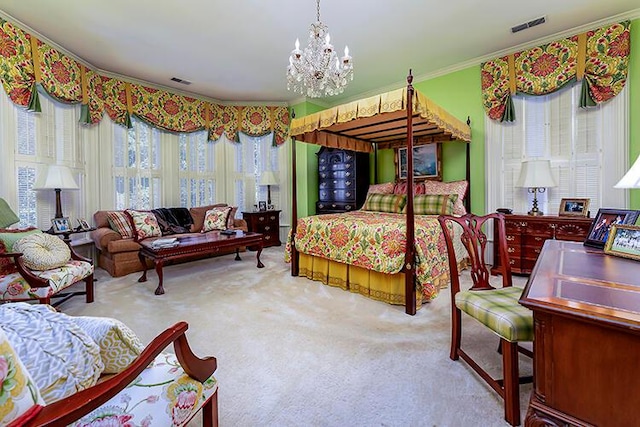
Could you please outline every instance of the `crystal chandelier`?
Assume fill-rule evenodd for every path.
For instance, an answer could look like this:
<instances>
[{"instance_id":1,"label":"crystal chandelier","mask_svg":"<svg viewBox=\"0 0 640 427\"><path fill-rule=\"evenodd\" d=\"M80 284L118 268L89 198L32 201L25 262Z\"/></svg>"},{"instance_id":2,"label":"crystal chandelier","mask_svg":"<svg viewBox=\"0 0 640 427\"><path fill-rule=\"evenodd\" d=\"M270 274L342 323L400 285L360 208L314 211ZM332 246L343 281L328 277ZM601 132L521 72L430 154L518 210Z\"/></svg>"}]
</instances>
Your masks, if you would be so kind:
<instances>
[{"instance_id":1,"label":"crystal chandelier","mask_svg":"<svg viewBox=\"0 0 640 427\"><path fill-rule=\"evenodd\" d=\"M342 93L349 80L353 80L353 71L352 58L346 45L343 58L339 59L331 44L327 26L320 21L320 0L316 0L317 6L317 21L310 26L308 45L304 51L300 50L300 43L296 38L295 48L291 53L287 70L287 89L313 98L336 95Z\"/></svg>"}]
</instances>

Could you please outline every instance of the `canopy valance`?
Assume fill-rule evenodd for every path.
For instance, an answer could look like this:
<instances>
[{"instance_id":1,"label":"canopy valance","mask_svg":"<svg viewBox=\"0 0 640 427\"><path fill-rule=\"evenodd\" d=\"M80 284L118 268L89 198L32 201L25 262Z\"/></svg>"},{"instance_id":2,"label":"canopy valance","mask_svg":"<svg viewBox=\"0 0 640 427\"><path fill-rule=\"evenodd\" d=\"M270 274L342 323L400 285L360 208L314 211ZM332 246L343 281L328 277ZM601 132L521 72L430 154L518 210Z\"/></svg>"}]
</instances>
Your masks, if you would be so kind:
<instances>
[{"instance_id":1,"label":"canopy valance","mask_svg":"<svg viewBox=\"0 0 640 427\"><path fill-rule=\"evenodd\" d=\"M394 143L406 144L407 112L407 89L403 88L331 108L299 118L294 118L291 123L290 136L296 140L331 147L364 152L373 152L372 143L378 144L379 149ZM413 98L413 136L419 142L437 142L453 140L471 142L471 133L470 126L456 118L422 94L415 90Z\"/></svg>"},{"instance_id":2,"label":"canopy valance","mask_svg":"<svg viewBox=\"0 0 640 427\"><path fill-rule=\"evenodd\" d=\"M481 65L483 102L486 113L492 120L515 121L512 95L518 93L532 95L543 95L555 92L571 82L582 80L581 107L593 106L611 99L622 91L626 83L630 50L630 21L625 21L522 51L486 62Z\"/></svg>"},{"instance_id":3,"label":"canopy valance","mask_svg":"<svg viewBox=\"0 0 640 427\"><path fill-rule=\"evenodd\" d=\"M222 105L141 85L102 75L96 71L86 67L74 59L4 19L0 18L0 79L5 90L15 104L27 107L33 111L40 111L37 86L61 102L82 104L82 123L95 124L101 121L105 112L115 123L130 126L132 114L158 128L176 132L189 132L207 130L209 139L215 141L225 134L228 139L238 142L238 131L253 136L261 136L273 131L275 145L283 144L288 136L289 116L288 108L284 106L236 106Z\"/></svg>"}]
</instances>

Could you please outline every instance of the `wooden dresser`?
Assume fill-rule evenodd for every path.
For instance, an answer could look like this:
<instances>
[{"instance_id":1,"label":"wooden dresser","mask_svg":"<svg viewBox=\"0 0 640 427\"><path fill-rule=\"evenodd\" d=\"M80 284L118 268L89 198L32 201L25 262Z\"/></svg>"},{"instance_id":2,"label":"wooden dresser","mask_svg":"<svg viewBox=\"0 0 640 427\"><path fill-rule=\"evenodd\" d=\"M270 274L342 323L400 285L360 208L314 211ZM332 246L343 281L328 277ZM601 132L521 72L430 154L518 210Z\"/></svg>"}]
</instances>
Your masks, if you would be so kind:
<instances>
[{"instance_id":1,"label":"wooden dresser","mask_svg":"<svg viewBox=\"0 0 640 427\"><path fill-rule=\"evenodd\" d=\"M602 250L585 247L581 243L547 240L537 263L519 302L533 311L534 325L534 369L533 390L524 426L564 426L568 425L619 426L638 426L639 422L637 411L640 406L640 394L637 390L640 377L640 365L637 358L640 353L640 262L604 254Z\"/></svg>"},{"instance_id":2,"label":"wooden dresser","mask_svg":"<svg viewBox=\"0 0 640 427\"><path fill-rule=\"evenodd\" d=\"M280 246L281 242L279 236L279 222L280 210L266 210L268 211L246 212L242 212L243 218L247 223L248 231L264 234L263 247Z\"/></svg>"},{"instance_id":3,"label":"wooden dresser","mask_svg":"<svg viewBox=\"0 0 640 427\"><path fill-rule=\"evenodd\" d=\"M322 147L318 153L318 173L319 199L316 205L316 214L352 211L360 208L365 200L369 185L369 154L333 148Z\"/></svg>"},{"instance_id":4,"label":"wooden dresser","mask_svg":"<svg viewBox=\"0 0 640 427\"><path fill-rule=\"evenodd\" d=\"M555 216L505 215L506 236L512 272L518 274L530 274L536 262L545 240L552 239L583 242L587 235L593 219L571 216ZM499 274L501 263L496 244L494 247L494 263L491 274ZM496 230L493 235L497 235Z\"/></svg>"}]
</instances>

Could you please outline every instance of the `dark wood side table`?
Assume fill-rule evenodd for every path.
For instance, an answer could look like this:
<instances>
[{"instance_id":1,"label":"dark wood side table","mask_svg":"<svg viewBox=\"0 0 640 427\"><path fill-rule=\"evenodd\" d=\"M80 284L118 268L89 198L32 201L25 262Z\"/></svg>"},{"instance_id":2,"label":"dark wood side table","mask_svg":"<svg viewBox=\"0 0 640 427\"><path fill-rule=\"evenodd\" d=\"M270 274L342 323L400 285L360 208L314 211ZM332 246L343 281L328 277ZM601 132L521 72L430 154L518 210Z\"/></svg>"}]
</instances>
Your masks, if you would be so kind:
<instances>
[{"instance_id":1,"label":"dark wood side table","mask_svg":"<svg viewBox=\"0 0 640 427\"><path fill-rule=\"evenodd\" d=\"M260 233L264 235L263 247L277 246L281 245L279 234L279 224L280 210L266 210L268 211L246 212L242 212L243 218L248 223L248 231L253 232Z\"/></svg>"},{"instance_id":2,"label":"dark wood side table","mask_svg":"<svg viewBox=\"0 0 640 427\"><path fill-rule=\"evenodd\" d=\"M84 230L82 229L72 229L67 231L59 232L54 232L52 228L48 229L50 230L45 230L46 233L62 237L63 241L68 244L72 243L71 242L71 236L72 234L83 233L87 233L95 230L96 229L92 227L92 228Z\"/></svg>"},{"instance_id":3,"label":"dark wood side table","mask_svg":"<svg viewBox=\"0 0 640 427\"><path fill-rule=\"evenodd\" d=\"M512 272L518 274L530 274L536 262L545 241L551 239L583 242L586 238L593 219L573 216L555 216L551 215L537 216L515 214L513 215L505 215L506 236L511 267ZM494 263L490 273L495 275L500 273L502 261L499 256L497 245L494 245ZM495 229L493 235L497 235Z\"/></svg>"},{"instance_id":4,"label":"dark wood side table","mask_svg":"<svg viewBox=\"0 0 640 427\"><path fill-rule=\"evenodd\" d=\"M640 369L638 358L640 351L640 262L604 254L602 250L584 247L581 243L552 240L547 240L519 302L532 310L534 319L534 386L525 422L525 426L563 426L568 425L627 426L638 425L637 409L640 405L640 395L637 391Z\"/></svg>"}]
</instances>

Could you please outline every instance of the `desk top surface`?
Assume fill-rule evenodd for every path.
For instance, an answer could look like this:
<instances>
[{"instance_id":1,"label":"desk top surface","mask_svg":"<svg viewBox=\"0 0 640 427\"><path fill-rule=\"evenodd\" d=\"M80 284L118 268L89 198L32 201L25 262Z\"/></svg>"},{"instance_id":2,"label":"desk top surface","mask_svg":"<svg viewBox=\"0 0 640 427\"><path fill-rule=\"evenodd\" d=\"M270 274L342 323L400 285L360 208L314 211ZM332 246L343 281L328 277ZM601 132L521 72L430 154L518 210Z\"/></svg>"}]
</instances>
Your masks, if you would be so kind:
<instances>
[{"instance_id":1,"label":"desk top surface","mask_svg":"<svg viewBox=\"0 0 640 427\"><path fill-rule=\"evenodd\" d=\"M630 327L640 329L640 262L605 254L602 250L585 247L581 243L555 240L547 240L543 248L520 301L524 305L530 308L572 314Z\"/></svg>"}]
</instances>

